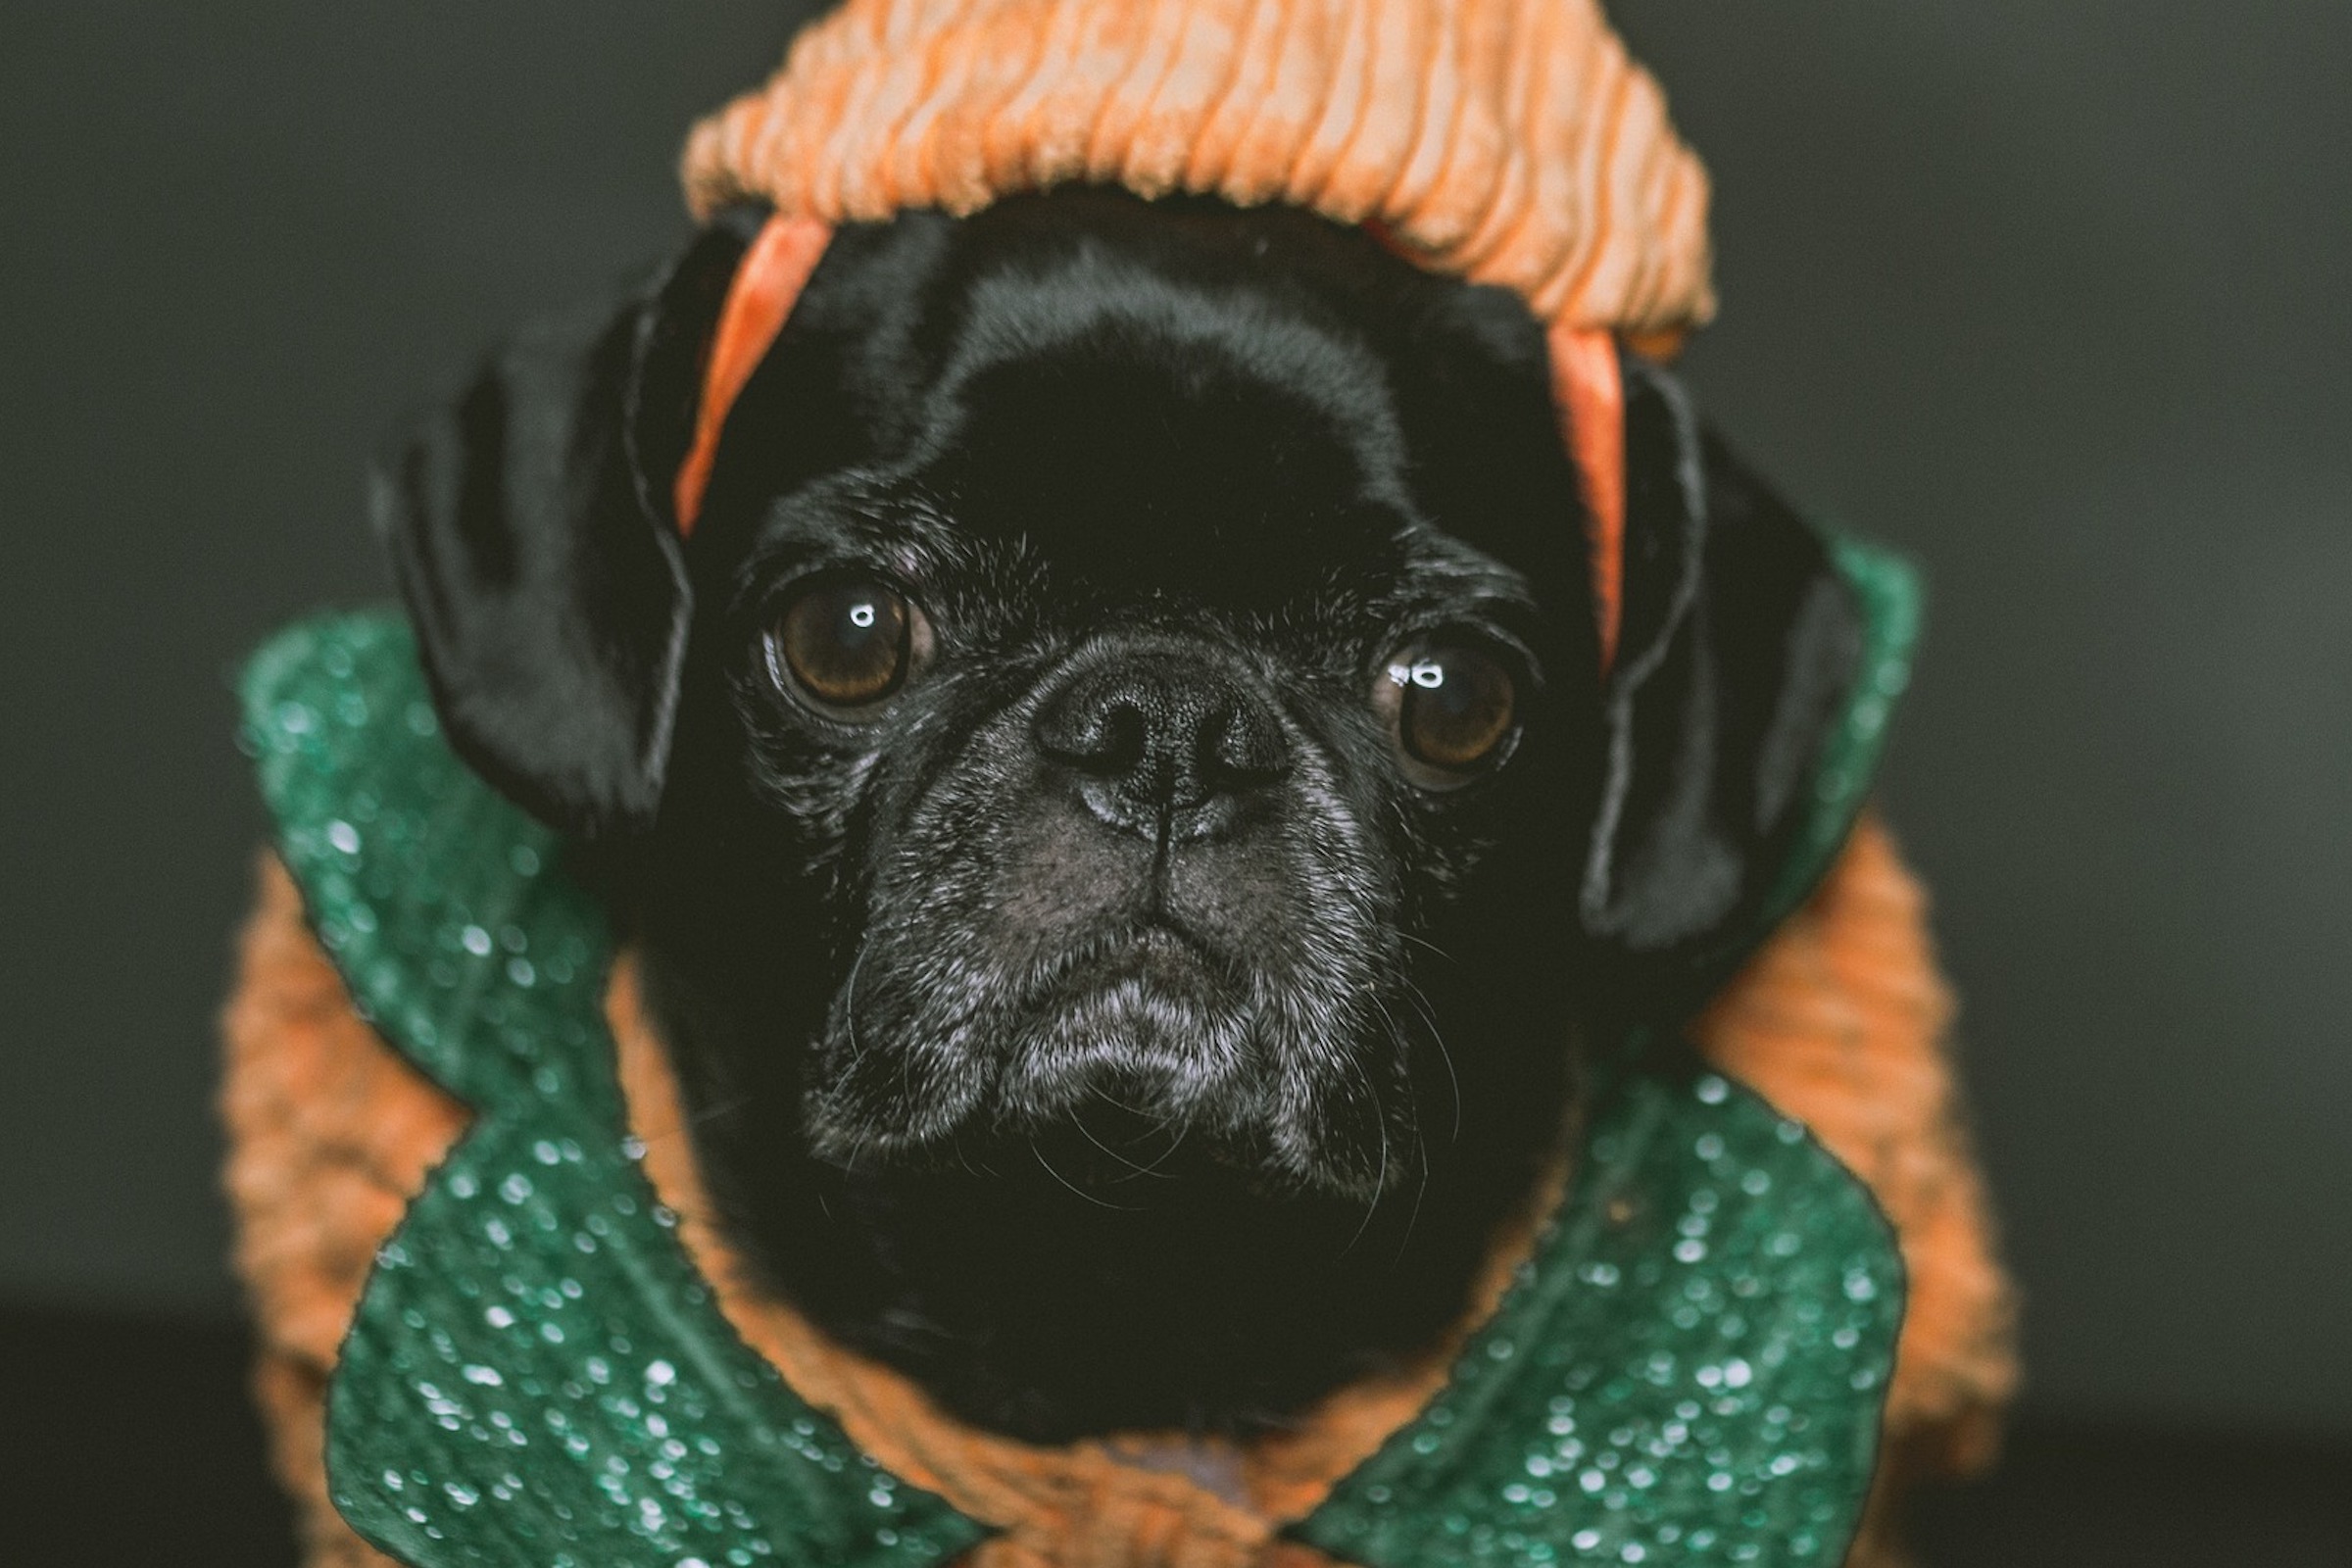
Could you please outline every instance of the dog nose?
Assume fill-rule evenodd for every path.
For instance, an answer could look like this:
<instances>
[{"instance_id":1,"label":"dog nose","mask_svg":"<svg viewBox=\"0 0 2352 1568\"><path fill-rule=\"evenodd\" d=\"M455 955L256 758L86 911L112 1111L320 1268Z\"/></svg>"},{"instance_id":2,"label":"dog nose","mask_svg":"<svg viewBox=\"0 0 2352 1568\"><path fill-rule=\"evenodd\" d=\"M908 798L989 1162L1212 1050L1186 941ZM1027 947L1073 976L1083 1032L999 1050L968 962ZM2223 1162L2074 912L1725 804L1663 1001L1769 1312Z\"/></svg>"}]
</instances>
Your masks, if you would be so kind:
<instances>
[{"instance_id":1,"label":"dog nose","mask_svg":"<svg viewBox=\"0 0 2352 1568\"><path fill-rule=\"evenodd\" d=\"M1288 767L1288 746L1281 725L1266 701L1208 650L1154 649L1092 663L1051 696L1039 712L1034 733L1041 752L1076 774L1078 793L1092 813L1109 825L1147 837L1179 840L1213 836L1232 827L1249 793L1278 779Z\"/></svg>"}]
</instances>

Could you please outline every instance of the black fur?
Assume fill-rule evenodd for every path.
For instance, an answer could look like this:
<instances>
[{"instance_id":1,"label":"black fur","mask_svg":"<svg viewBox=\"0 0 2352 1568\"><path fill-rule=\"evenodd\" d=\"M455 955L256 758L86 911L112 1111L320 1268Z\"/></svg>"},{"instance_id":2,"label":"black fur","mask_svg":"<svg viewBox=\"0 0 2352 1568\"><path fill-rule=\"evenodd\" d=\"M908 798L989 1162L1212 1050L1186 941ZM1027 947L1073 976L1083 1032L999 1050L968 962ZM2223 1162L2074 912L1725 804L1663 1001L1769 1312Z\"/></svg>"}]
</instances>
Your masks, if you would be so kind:
<instances>
[{"instance_id":1,"label":"black fur","mask_svg":"<svg viewBox=\"0 0 2352 1568\"><path fill-rule=\"evenodd\" d=\"M1456 1315L1495 1222L1524 1198L1574 1104L1578 1033L1688 1006L1727 960L1786 845L1822 728L1853 663L1854 618L1811 535L1698 428L1665 376L1631 370L1631 541L1625 639L1611 679L1599 679L1581 503L1550 400L1543 333L1514 296L1425 275L1361 235L1299 213L1070 189L954 220L925 212L841 232L728 423L701 526L680 550L664 498L692 418L699 347L756 214L729 214L612 321L511 351L394 462L382 511L450 733L485 774L595 850L688 1094L699 1152L734 1235L768 1285L976 1423L1042 1441L1135 1427L1241 1433L1280 1421L1334 1385L1422 1348ZM903 584L937 642L929 664L876 712L840 722L778 690L761 640L794 584L849 570ZM1436 634L1473 638L1514 672L1518 728L1506 760L1463 789L1437 791L1404 763L1373 694L1392 654Z\"/></svg>"}]
</instances>

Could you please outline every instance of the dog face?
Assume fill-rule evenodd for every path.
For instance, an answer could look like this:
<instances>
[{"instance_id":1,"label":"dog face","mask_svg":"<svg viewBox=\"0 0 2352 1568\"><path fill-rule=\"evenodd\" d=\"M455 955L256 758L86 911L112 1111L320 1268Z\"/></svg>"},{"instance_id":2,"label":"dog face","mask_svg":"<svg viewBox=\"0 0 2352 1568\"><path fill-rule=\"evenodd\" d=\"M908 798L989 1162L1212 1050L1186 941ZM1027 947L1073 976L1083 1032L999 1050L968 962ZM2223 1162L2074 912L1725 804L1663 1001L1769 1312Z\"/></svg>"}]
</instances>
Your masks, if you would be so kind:
<instances>
[{"instance_id":1,"label":"dog face","mask_svg":"<svg viewBox=\"0 0 2352 1568\"><path fill-rule=\"evenodd\" d=\"M755 215L726 216L620 313L512 349L396 458L380 496L425 662L454 743L509 794L590 845L642 953L713 1182L757 1253L808 1253L809 1192L857 1193L880 1272L922 1275L905 1206L990 1223L1019 1211L1020 1171L1095 1196L1157 1175L1207 1206L1221 1248L1276 1209L1348 1237L1388 1193L1435 1194L1455 1254L1389 1340L1434 1331L1457 1301L1485 1228L1525 1183L1567 1109L1575 1028L1659 1004L1755 906L1852 649L1852 626L1811 538L1696 429L1673 385L1636 367L1629 379L1630 557L1623 654L1603 678L1577 478L1562 444L1542 330L1515 297L1425 274L1359 234L1302 214L1075 190L842 230L728 420L701 522L683 545L662 499L691 429L703 344ZM943 1237L941 1277L983 1295L986 1261ZM850 1330L899 1311L880 1288L834 1299Z\"/></svg>"},{"instance_id":2,"label":"dog face","mask_svg":"<svg viewBox=\"0 0 2352 1568\"><path fill-rule=\"evenodd\" d=\"M1512 300L1446 286L1313 220L1094 199L1016 203L965 223L904 220L811 281L807 312L913 250L932 254L856 340L925 345L839 379L887 436L797 489L728 477L713 489L728 612L710 660L729 693L684 749L696 768L744 784L773 880L820 879L813 930L829 932L825 1013L806 1067L804 1124L819 1152L841 1161L984 1159L1030 1141L1121 1149L1156 1134L1270 1183L1364 1197L1412 1178L1421 1138L1412 1058L1432 1050L1414 945L1445 946L1449 907L1500 902L1558 937L1563 889L1489 888L1483 864L1521 805L1573 787L1550 666L1571 665L1590 694L1592 660L1544 602L1579 604L1577 492L1551 420L1541 338ZM1487 531L1551 535L1537 582L1442 520L1476 506L1464 477L1478 467ZM1464 407L1428 410L1391 390L1401 379L1451 387ZM1372 341L1352 326L1385 305L1410 317ZM1497 956L1491 937L1467 960L1498 992Z\"/></svg>"}]
</instances>

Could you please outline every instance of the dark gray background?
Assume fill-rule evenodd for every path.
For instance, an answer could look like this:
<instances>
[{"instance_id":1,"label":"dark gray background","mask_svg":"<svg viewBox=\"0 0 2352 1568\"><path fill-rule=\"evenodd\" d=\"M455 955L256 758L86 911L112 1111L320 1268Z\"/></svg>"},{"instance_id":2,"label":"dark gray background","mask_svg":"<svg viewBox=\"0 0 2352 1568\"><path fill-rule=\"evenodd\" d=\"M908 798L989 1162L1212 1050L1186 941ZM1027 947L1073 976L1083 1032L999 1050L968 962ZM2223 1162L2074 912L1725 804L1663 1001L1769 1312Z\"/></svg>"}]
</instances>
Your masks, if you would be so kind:
<instances>
[{"instance_id":1,"label":"dark gray background","mask_svg":"<svg viewBox=\"0 0 2352 1568\"><path fill-rule=\"evenodd\" d=\"M2046 1412L2352 1432L2352 624L2351 6L2328 0L2154 7L2132 0L1627 0L1615 11L1715 172L1724 316L1688 361L1712 412L1794 496L1916 552L1935 587L1932 640L1886 785L1893 816L1937 892L1939 924L1966 1000L1967 1067L2027 1303L2033 1398ZM79 0L14 8L0 45L1 714L0 926L0 1298L210 1314L233 1310L215 1178L213 1018L261 824L231 734L228 671L264 632L301 610L378 596L384 581L358 515L362 464L392 414L528 311L594 292L684 232L670 170L686 122L777 58L789 8L761 3Z\"/></svg>"}]
</instances>

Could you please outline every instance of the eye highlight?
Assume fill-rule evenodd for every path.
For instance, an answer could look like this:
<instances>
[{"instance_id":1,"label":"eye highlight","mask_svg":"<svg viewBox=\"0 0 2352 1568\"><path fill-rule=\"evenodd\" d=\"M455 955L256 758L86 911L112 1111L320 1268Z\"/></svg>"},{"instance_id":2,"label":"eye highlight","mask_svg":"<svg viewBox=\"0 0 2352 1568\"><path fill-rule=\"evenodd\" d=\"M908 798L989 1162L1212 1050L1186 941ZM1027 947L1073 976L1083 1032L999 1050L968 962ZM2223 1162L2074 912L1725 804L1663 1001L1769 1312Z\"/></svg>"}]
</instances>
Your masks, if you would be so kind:
<instances>
[{"instance_id":1,"label":"eye highlight","mask_svg":"<svg viewBox=\"0 0 2352 1568\"><path fill-rule=\"evenodd\" d=\"M868 575L841 574L818 577L795 588L762 637L768 674L780 690L836 719L860 720L897 693L927 659L932 643L930 628L920 610L896 588Z\"/></svg>"},{"instance_id":2,"label":"eye highlight","mask_svg":"<svg viewBox=\"0 0 2352 1568\"><path fill-rule=\"evenodd\" d=\"M1518 732L1517 685L1504 659L1465 638L1445 638L1405 646L1388 660L1375 684L1375 705L1389 720L1406 776L1425 789L1442 791L1460 787L1494 769L1506 757Z\"/></svg>"}]
</instances>

